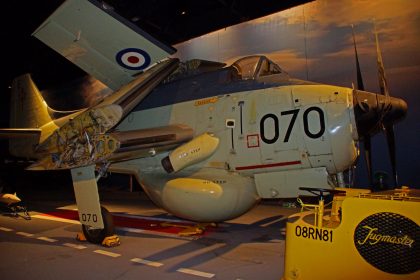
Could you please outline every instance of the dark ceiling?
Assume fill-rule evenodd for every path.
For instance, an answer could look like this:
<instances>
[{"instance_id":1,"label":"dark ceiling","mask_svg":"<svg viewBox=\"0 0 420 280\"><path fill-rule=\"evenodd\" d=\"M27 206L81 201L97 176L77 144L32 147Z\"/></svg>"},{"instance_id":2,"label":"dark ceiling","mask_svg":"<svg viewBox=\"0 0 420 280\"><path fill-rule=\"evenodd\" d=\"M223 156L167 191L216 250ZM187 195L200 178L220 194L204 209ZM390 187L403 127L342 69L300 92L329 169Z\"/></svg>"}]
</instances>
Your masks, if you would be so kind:
<instances>
[{"instance_id":1,"label":"dark ceiling","mask_svg":"<svg viewBox=\"0 0 420 280\"><path fill-rule=\"evenodd\" d=\"M312 0L267 0L249 1L227 0L154 0L107 0L106 3L118 13L158 39L168 44L174 44L226 27L273 13L307 2ZM3 64L6 74L2 76L2 89L7 88L13 78L24 73L31 73L41 88L51 85L57 85L65 81L71 80L84 74L81 70L77 68L36 39L30 35L52 12L64 2L63 0L40 0L34 1L18 0L4 2L3 7L4 12L1 25L4 30L3 34L3 45L6 50L4 57Z\"/></svg>"},{"instance_id":2,"label":"dark ceiling","mask_svg":"<svg viewBox=\"0 0 420 280\"><path fill-rule=\"evenodd\" d=\"M161 0L137 1L135 0L107 0L106 2L112 6L116 12L135 23L149 33L171 44L178 43L219 29L274 13L304 3L309 2L309 0L279 0L275 1L271 0L246 1L228 0Z\"/></svg>"}]
</instances>

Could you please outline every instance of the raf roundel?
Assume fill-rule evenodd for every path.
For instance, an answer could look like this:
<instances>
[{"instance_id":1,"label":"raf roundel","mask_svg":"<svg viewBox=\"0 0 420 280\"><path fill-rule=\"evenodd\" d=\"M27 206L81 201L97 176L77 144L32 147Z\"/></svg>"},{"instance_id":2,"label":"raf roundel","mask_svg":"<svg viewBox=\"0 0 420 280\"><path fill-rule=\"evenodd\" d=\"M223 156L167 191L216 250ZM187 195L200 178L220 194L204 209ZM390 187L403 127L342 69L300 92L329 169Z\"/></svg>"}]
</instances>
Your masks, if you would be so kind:
<instances>
[{"instance_id":1,"label":"raf roundel","mask_svg":"<svg viewBox=\"0 0 420 280\"><path fill-rule=\"evenodd\" d=\"M116 60L119 65L127 69L132 70L142 70L146 68L150 65L151 61L151 59L149 54L143 50L136 48L127 48L118 52L116 56Z\"/></svg>"}]
</instances>

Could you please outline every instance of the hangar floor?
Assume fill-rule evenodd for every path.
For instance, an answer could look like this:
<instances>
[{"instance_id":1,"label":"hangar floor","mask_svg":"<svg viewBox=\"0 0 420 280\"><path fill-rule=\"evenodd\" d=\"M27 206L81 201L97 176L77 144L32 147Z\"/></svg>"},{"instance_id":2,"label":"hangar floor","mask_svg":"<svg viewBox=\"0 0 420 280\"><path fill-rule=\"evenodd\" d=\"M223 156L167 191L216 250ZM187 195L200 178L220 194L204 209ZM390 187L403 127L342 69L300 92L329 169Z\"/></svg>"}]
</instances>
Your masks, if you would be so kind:
<instances>
[{"instance_id":1,"label":"hangar floor","mask_svg":"<svg viewBox=\"0 0 420 280\"><path fill-rule=\"evenodd\" d=\"M47 191L31 191L25 194L26 203L33 219L14 218L6 214L0 215L0 274L2 279L144 279L201 279L205 278L242 280L261 279L280 279L283 273L284 251L284 229L287 217L298 210L294 208L284 208L281 201L264 201L242 217L221 224L196 238L182 237L170 232L155 231L149 228L167 220L177 220L162 210L155 207L143 193L122 191L114 188L102 190L100 194L103 203L114 215L125 218L117 226L117 232L121 240L121 246L108 248L75 240L76 233L80 231L80 226L77 221L65 219L54 219L42 214L62 212L75 208L71 187L65 190ZM149 226L146 230L136 225L136 220L149 221Z\"/></svg>"}]
</instances>

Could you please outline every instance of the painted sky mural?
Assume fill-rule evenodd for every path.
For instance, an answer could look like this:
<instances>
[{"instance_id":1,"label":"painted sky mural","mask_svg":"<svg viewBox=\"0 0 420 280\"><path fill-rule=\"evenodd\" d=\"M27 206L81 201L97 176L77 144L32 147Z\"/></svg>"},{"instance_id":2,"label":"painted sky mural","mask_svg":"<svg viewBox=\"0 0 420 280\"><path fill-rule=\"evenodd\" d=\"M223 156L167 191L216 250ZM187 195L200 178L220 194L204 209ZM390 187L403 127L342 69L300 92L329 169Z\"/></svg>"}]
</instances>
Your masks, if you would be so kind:
<instances>
[{"instance_id":1,"label":"painted sky mural","mask_svg":"<svg viewBox=\"0 0 420 280\"><path fill-rule=\"evenodd\" d=\"M420 163L418 146L420 142L420 54L420 1L410 0L319 0L255 20L230 27L193 39L175 46L178 50L177 56L183 59L199 58L230 63L243 56L255 54L264 54L277 63L293 77L324 83L349 87L356 82L356 74L351 24L353 24L366 91L379 92L376 62L376 52L374 30L375 24L378 33L387 77L391 95L405 99L409 107L407 118L396 125L397 160L400 183L420 188ZM381 170L391 174L385 137L381 133L373 138L373 172ZM359 160L357 171L357 182L362 185L367 185L365 166L363 160Z\"/></svg>"}]
</instances>

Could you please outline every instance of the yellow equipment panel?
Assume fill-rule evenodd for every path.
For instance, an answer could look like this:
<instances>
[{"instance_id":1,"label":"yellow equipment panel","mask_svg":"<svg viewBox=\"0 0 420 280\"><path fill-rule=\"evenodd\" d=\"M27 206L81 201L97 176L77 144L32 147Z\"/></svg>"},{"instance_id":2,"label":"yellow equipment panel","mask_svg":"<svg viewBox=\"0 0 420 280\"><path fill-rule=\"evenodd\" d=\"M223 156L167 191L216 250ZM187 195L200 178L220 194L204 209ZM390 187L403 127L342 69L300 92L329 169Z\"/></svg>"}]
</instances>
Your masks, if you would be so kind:
<instances>
[{"instance_id":1,"label":"yellow equipment panel","mask_svg":"<svg viewBox=\"0 0 420 280\"><path fill-rule=\"evenodd\" d=\"M420 279L420 250L419 246L420 238L420 191L404 189L400 192L394 191L390 194L362 194L356 197L346 197L342 203L340 218L339 222L327 223L320 227L313 225L314 211L303 212L290 216L287 224L286 235L285 270L282 280L286 280L347 279L379 279L383 280L400 279Z\"/></svg>"}]
</instances>

